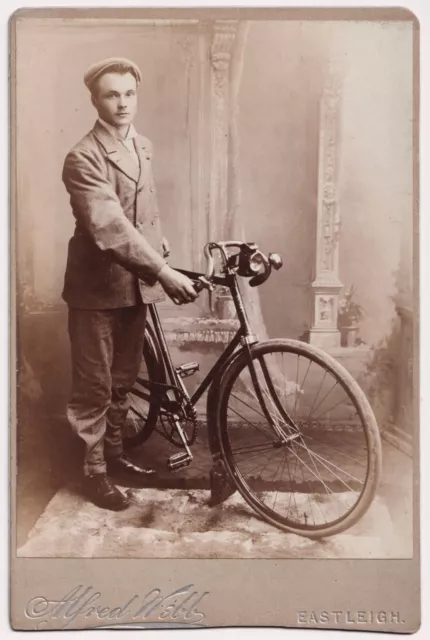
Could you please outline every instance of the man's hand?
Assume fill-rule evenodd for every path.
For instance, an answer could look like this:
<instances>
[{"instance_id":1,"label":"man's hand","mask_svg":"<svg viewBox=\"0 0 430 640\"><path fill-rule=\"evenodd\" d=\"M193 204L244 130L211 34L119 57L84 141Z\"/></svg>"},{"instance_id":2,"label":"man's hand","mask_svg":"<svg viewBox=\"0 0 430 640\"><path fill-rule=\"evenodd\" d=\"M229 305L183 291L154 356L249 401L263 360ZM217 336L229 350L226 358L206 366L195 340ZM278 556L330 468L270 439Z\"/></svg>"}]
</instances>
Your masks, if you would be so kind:
<instances>
[{"instance_id":1,"label":"man's hand","mask_svg":"<svg viewBox=\"0 0 430 640\"><path fill-rule=\"evenodd\" d=\"M192 302L198 297L198 293L194 290L193 282L188 277L173 269L168 265L164 265L158 275L158 279L164 290L169 296L175 304L182 304Z\"/></svg>"},{"instance_id":2,"label":"man's hand","mask_svg":"<svg viewBox=\"0 0 430 640\"><path fill-rule=\"evenodd\" d=\"M164 258L168 257L170 254L170 246L168 241L167 238L163 237L162 241L163 257Z\"/></svg>"}]
</instances>

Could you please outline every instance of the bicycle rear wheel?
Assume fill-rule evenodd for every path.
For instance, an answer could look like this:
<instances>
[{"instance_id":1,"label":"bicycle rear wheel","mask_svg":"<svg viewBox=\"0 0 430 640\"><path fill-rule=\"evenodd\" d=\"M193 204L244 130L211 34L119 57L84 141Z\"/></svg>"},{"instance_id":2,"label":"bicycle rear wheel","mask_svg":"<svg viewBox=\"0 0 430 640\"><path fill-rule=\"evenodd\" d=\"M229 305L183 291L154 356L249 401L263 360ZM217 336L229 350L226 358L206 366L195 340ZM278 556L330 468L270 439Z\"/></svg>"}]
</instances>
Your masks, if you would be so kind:
<instances>
[{"instance_id":1,"label":"bicycle rear wheel","mask_svg":"<svg viewBox=\"0 0 430 640\"><path fill-rule=\"evenodd\" d=\"M145 442L153 432L156 426L160 411L162 391L157 387L157 383L165 383L165 373L151 328L147 324L141 364L138 377L128 396L128 414L122 429L122 435L124 446L128 448L137 446Z\"/></svg>"},{"instance_id":2,"label":"bicycle rear wheel","mask_svg":"<svg viewBox=\"0 0 430 640\"><path fill-rule=\"evenodd\" d=\"M294 340L270 340L252 347L251 352L258 385L253 384L245 353L233 363L222 378L217 416L217 431L222 455L231 478L246 501L264 520L284 530L312 538L334 535L352 526L366 512L374 497L381 471L381 451L379 431L371 408L363 392L349 373L335 360L319 349Z\"/></svg>"}]
</instances>

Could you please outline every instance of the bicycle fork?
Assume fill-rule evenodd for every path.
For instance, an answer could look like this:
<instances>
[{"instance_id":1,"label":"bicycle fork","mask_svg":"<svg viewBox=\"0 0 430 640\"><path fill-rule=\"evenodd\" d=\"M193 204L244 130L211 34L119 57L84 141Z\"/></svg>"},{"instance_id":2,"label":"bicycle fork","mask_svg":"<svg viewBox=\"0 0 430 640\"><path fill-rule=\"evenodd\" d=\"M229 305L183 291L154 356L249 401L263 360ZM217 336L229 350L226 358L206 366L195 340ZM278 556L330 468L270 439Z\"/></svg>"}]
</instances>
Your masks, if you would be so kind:
<instances>
[{"instance_id":1,"label":"bicycle fork","mask_svg":"<svg viewBox=\"0 0 430 640\"><path fill-rule=\"evenodd\" d=\"M237 282L236 278L232 278L230 288L240 322L243 329L243 335L241 339L242 346L247 360L252 382L257 398L265 417L278 437L278 439L274 446L281 446L289 444L292 441L302 436L292 420L285 411L278 399L268 370L264 358L260 363L269 392L273 399L274 404L283 419L295 432L287 436L279 425L276 419L267 407L258 378L251 351L251 347L258 342L258 338L252 333L250 325Z\"/></svg>"}]
</instances>

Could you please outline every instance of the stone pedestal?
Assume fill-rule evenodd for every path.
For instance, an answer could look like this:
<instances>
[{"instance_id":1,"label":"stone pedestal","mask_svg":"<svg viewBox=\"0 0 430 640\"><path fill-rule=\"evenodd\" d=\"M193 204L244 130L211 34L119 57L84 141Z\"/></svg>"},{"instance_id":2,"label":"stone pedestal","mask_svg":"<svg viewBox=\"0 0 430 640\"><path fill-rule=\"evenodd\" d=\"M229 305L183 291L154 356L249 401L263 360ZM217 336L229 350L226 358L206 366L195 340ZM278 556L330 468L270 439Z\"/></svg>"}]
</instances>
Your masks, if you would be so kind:
<instances>
[{"instance_id":1,"label":"stone pedestal","mask_svg":"<svg viewBox=\"0 0 430 640\"><path fill-rule=\"evenodd\" d=\"M313 323L310 332L310 343L325 349L340 346L340 333L337 327L338 307L339 292L343 285L339 281L326 279L326 281L320 280L313 283L314 306Z\"/></svg>"}]
</instances>

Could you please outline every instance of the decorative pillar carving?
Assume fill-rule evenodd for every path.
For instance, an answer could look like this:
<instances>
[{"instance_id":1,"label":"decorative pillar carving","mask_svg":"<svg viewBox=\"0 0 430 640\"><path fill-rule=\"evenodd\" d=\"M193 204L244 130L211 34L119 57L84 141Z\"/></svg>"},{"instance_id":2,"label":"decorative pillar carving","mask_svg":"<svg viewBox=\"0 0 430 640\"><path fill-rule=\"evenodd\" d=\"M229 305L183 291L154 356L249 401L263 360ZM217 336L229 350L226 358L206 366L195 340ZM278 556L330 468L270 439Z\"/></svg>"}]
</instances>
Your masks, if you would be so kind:
<instances>
[{"instance_id":1,"label":"decorative pillar carving","mask_svg":"<svg viewBox=\"0 0 430 640\"><path fill-rule=\"evenodd\" d=\"M208 237L212 240L218 240L223 239L224 225L228 209L228 164L229 130L230 90L230 64L232 48L236 35L238 22L232 20L214 21L210 54L211 68L211 161L209 217L208 224Z\"/></svg>"},{"instance_id":2,"label":"decorative pillar carving","mask_svg":"<svg viewBox=\"0 0 430 640\"><path fill-rule=\"evenodd\" d=\"M310 333L310 343L325 348L340 346L340 333L337 327L339 294L342 286L338 276L338 247L340 227L340 217L337 199L337 172L339 157L339 118L341 87L340 77L330 65L320 102L318 189L316 262L315 267L315 279L312 284L313 292L313 321Z\"/></svg>"},{"instance_id":3,"label":"decorative pillar carving","mask_svg":"<svg viewBox=\"0 0 430 640\"><path fill-rule=\"evenodd\" d=\"M199 63L198 68L199 72L198 85L199 89L198 98L198 147L197 170L197 214L194 223L195 246L197 250L196 260L193 268L198 271L205 268L205 260L203 254L203 247L207 239L210 199L209 189L210 169L208 159L210 155L209 107L210 103L210 70L209 51L211 43L211 29L208 21L199 21L197 29L198 35L198 51Z\"/></svg>"},{"instance_id":4,"label":"decorative pillar carving","mask_svg":"<svg viewBox=\"0 0 430 640\"><path fill-rule=\"evenodd\" d=\"M231 95L230 63L239 21L233 20L214 21L210 52L211 72L211 150L208 239L217 241L225 239L226 227L228 216L229 146ZM235 315L234 306L229 291L220 289L215 293L216 299L212 301L212 310L219 319L228 319Z\"/></svg>"},{"instance_id":5,"label":"decorative pillar carving","mask_svg":"<svg viewBox=\"0 0 430 640\"><path fill-rule=\"evenodd\" d=\"M193 152L195 138L200 133L192 125L194 112L193 97L193 76L195 76L196 58L198 54L198 43L195 34L189 35L178 34L177 43L181 51L184 73L184 90L186 102L186 112L185 110L188 149L187 150L187 157L183 161L188 161L189 165L188 173L189 183L189 199L188 206L183 209L182 216L183 224L187 234L186 245L191 257L191 262L190 266L194 269L196 268L196 254L198 250L196 246L196 234L195 232L198 227L198 222L196 219L198 215L195 205L195 194L196 190L195 171L195 160Z\"/></svg>"}]
</instances>

